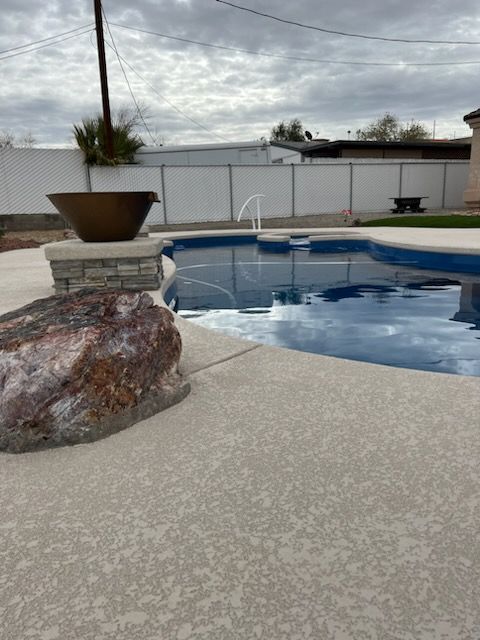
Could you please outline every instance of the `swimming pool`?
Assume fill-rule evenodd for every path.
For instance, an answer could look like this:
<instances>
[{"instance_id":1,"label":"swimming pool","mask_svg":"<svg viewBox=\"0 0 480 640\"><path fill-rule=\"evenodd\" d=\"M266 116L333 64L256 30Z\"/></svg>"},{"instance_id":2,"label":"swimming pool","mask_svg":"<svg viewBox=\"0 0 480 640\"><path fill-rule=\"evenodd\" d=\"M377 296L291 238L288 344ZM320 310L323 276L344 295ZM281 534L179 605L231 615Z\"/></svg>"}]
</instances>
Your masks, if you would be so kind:
<instances>
[{"instance_id":1,"label":"swimming pool","mask_svg":"<svg viewBox=\"0 0 480 640\"><path fill-rule=\"evenodd\" d=\"M480 274L456 273L419 269L416 260L407 255L393 264L374 259L359 242L353 251L312 252L300 249L281 253L263 252L255 242L238 243L233 240L230 245L184 248L177 242L173 257L177 267L176 292L176 309L180 315L201 325L229 335L253 340L261 343L332 356L408 368L480 376Z\"/></svg>"}]
</instances>

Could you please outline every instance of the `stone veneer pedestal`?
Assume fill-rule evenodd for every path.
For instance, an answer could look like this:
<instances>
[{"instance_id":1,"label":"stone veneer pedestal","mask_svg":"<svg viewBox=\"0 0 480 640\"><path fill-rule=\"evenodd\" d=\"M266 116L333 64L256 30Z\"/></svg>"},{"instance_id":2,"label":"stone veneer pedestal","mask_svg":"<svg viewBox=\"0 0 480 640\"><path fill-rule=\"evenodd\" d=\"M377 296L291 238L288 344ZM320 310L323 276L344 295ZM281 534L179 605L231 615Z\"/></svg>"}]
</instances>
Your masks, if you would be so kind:
<instances>
[{"instance_id":1,"label":"stone veneer pedestal","mask_svg":"<svg viewBox=\"0 0 480 640\"><path fill-rule=\"evenodd\" d=\"M162 267L162 255L163 241L158 238L136 238L132 241L87 243L80 240L71 240L45 245L45 256L50 262L56 293L64 293L76 291L86 287L101 288L108 287L135 290L158 290L163 276Z\"/></svg>"}]
</instances>

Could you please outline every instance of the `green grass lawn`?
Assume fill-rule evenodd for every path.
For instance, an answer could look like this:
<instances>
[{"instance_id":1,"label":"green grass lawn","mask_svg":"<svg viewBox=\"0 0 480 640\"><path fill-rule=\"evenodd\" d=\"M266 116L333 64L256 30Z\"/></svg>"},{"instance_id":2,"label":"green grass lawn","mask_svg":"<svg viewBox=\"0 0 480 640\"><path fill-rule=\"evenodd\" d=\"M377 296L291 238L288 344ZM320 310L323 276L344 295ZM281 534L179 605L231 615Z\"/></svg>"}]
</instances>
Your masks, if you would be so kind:
<instances>
[{"instance_id":1,"label":"green grass lawn","mask_svg":"<svg viewBox=\"0 0 480 640\"><path fill-rule=\"evenodd\" d=\"M480 228L480 215L466 216L466 215L430 216L410 216L402 215L394 217L384 218L362 222L361 226L388 226L411 227L444 228Z\"/></svg>"}]
</instances>

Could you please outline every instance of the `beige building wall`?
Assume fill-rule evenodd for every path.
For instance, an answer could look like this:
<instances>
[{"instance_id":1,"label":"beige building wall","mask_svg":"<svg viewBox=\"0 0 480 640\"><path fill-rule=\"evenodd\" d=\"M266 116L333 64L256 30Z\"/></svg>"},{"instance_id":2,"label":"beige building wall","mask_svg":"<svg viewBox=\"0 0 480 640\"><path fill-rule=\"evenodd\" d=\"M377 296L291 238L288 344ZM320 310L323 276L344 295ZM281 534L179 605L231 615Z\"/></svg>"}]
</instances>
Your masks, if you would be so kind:
<instances>
[{"instance_id":1,"label":"beige building wall","mask_svg":"<svg viewBox=\"0 0 480 640\"><path fill-rule=\"evenodd\" d=\"M480 116L466 120L472 131L472 143L470 161L470 168L468 181L466 189L464 192L464 201L468 208L480 209Z\"/></svg>"},{"instance_id":2,"label":"beige building wall","mask_svg":"<svg viewBox=\"0 0 480 640\"><path fill-rule=\"evenodd\" d=\"M402 149L404 148L388 149L388 148L384 150L384 158L393 158L416 159L422 159L422 149Z\"/></svg>"},{"instance_id":3,"label":"beige building wall","mask_svg":"<svg viewBox=\"0 0 480 640\"><path fill-rule=\"evenodd\" d=\"M370 149L360 148L353 148L349 149L343 149L341 152L341 157L348 158L383 158L383 150L375 148Z\"/></svg>"},{"instance_id":4,"label":"beige building wall","mask_svg":"<svg viewBox=\"0 0 480 640\"><path fill-rule=\"evenodd\" d=\"M385 149L379 148L347 148L342 151L341 157L348 158L386 158L422 159L422 149L386 148Z\"/></svg>"}]
</instances>

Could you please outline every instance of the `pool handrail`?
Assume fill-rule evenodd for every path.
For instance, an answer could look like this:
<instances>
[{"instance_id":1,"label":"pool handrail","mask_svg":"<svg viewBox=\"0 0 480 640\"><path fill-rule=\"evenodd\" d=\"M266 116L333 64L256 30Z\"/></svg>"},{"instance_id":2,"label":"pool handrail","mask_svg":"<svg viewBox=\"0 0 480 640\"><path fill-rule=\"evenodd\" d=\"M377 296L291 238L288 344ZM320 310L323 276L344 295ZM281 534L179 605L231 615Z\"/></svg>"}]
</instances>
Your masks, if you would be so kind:
<instances>
[{"instance_id":1,"label":"pool handrail","mask_svg":"<svg viewBox=\"0 0 480 640\"><path fill-rule=\"evenodd\" d=\"M246 208L249 212L251 217L252 225L252 230L261 230L261 221L260 202L260 198L264 198L267 197L263 194L256 194L249 197L243 205L240 210L237 220L237 222L240 222L243 213ZM254 214L250 208L249 203L256 198L257 210L257 226L255 226L255 218Z\"/></svg>"}]
</instances>

